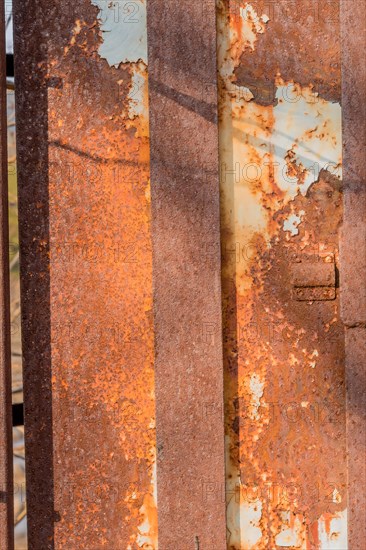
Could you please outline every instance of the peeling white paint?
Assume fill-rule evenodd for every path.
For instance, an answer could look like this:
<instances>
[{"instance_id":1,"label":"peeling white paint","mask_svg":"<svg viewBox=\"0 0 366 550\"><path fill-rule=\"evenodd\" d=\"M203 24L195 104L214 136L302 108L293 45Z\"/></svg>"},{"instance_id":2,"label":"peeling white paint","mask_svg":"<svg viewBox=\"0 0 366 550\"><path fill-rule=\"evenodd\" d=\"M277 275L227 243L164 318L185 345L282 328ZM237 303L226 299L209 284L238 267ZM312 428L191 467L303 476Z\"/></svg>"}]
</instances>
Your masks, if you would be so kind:
<instances>
[{"instance_id":1,"label":"peeling white paint","mask_svg":"<svg viewBox=\"0 0 366 550\"><path fill-rule=\"evenodd\" d=\"M259 17L256 11L251 4L247 3L244 7L240 7L241 29L241 34L240 38L242 43L244 47L250 47L253 51L254 49L258 34L263 34L265 31L265 24L269 21L269 17L265 14Z\"/></svg>"},{"instance_id":2,"label":"peeling white paint","mask_svg":"<svg viewBox=\"0 0 366 550\"><path fill-rule=\"evenodd\" d=\"M90 0L93 5L99 8L99 18L100 28L102 35L102 42L99 49L99 53L102 58L106 59L110 66L117 66L122 63L130 63L142 61L147 65L147 35L146 4L145 0L136 0L132 1L122 0L111 1L107 0Z\"/></svg>"},{"instance_id":3,"label":"peeling white paint","mask_svg":"<svg viewBox=\"0 0 366 550\"><path fill-rule=\"evenodd\" d=\"M274 148L274 161L278 164L276 172L277 185L292 198L300 191L304 196L311 184L318 180L321 169L325 169L341 178L342 144L340 137L341 133L341 107L339 103L332 103L317 96L310 87L301 88L292 82L285 82L278 76L276 96L278 103L273 109L275 120L271 141ZM286 157L290 151L293 155L293 162L300 170L303 181L291 174L287 168Z\"/></svg>"},{"instance_id":4,"label":"peeling white paint","mask_svg":"<svg viewBox=\"0 0 366 550\"><path fill-rule=\"evenodd\" d=\"M99 8L98 20L102 39L99 48L100 57L107 60L109 66L116 67L127 62L130 75L130 86L125 107L121 113L127 128L136 128L136 137L148 137L149 133L148 120L148 86L147 63L147 35L146 0L136 0L132 1L122 0L109 1L105 0L90 0L93 5Z\"/></svg>"},{"instance_id":5,"label":"peeling white paint","mask_svg":"<svg viewBox=\"0 0 366 550\"><path fill-rule=\"evenodd\" d=\"M300 215L292 214L285 220L284 219L283 229L291 234L291 236L295 236L299 234L299 230L298 227L301 222L302 218L301 212Z\"/></svg>"},{"instance_id":6,"label":"peeling white paint","mask_svg":"<svg viewBox=\"0 0 366 550\"><path fill-rule=\"evenodd\" d=\"M286 526L290 521L290 516L291 512L284 512L282 515L283 527L279 534L275 538L276 545L281 548L302 548L302 538L300 534L302 530L302 524L298 517L295 518L293 527Z\"/></svg>"},{"instance_id":7,"label":"peeling white paint","mask_svg":"<svg viewBox=\"0 0 366 550\"><path fill-rule=\"evenodd\" d=\"M310 86L301 88L292 81L285 82L279 74L275 75L277 105L259 106L248 88L237 86L234 72L240 61L240 56L254 44L253 40L266 30L267 17L263 16L263 20L247 6L246 10L239 12L243 15L239 24L232 21L229 29L226 17L219 17L219 42L218 49L219 71L224 100L221 106L223 122L220 128L221 191L224 205L227 209L223 220L224 226L232 224L230 220L235 219L235 232L227 245L227 249L234 249L237 242L250 245L258 233L269 241L274 213L290 202L300 193L305 195L311 185L318 180L321 170L326 170L341 178L342 145L341 140L341 108L339 104L329 102L319 97ZM243 294L251 288L252 280L245 259L238 265L236 281L239 292ZM268 207L263 204L267 195L272 197L275 190L275 195ZM283 191L283 197L279 196L278 190ZM251 15L257 23L250 20Z\"/></svg>"},{"instance_id":8,"label":"peeling white paint","mask_svg":"<svg viewBox=\"0 0 366 550\"><path fill-rule=\"evenodd\" d=\"M122 114L126 124L127 128L134 128L136 131L135 135L138 137L149 137L149 127L148 120L149 116L148 109L148 76L147 67L143 62L129 64L129 69L131 77L130 84L130 89L127 98L126 109Z\"/></svg>"},{"instance_id":9,"label":"peeling white paint","mask_svg":"<svg viewBox=\"0 0 366 550\"><path fill-rule=\"evenodd\" d=\"M342 502L342 498L340 493L337 488L335 488L332 494L332 499L333 503L338 504Z\"/></svg>"},{"instance_id":10,"label":"peeling white paint","mask_svg":"<svg viewBox=\"0 0 366 550\"><path fill-rule=\"evenodd\" d=\"M145 98L147 91L147 81L146 66L141 63L141 64L135 66L135 69L132 75L131 82L131 87L128 96L128 115L131 120L142 115L147 118L148 114L146 111L146 103Z\"/></svg>"},{"instance_id":11,"label":"peeling white paint","mask_svg":"<svg viewBox=\"0 0 366 550\"><path fill-rule=\"evenodd\" d=\"M258 544L262 537L262 531L260 525L262 514L262 502L259 500L255 502L247 502L240 497L240 487L238 484L235 491L232 494L227 507L227 517L230 518L236 517L236 521L228 523L228 548L239 548L242 550L250 550Z\"/></svg>"},{"instance_id":12,"label":"peeling white paint","mask_svg":"<svg viewBox=\"0 0 366 550\"><path fill-rule=\"evenodd\" d=\"M319 519L318 524L319 539L320 543L319 550L347 550L348 546L347 533L347 510L344 510L331 519L328 519L323 516Z\"/></svg>"},{"instance_id":13,"label":"peeling white paint","mask_svg":"<svg viewBox=\"0 0 366 550\"><path fill-rule=\"evenodd\" d=\"M254 503L243 502L240 506L240 518L241 540L241 544L240 548L244 550L249 550L255 546L259 542L262 537L262 532L260 527L260 523L262 515L262 503L258 501Z\"/></svg>"},{"instance_id":14,"label":"peeling white paint","mask_svg":"<svg viewBox=\"0 0 366 550\"><path fill-rule=\"evenodd\" d=\"M231 15L231 25L227 28L228 36L228 40L219 40L218 45L219 57L221 57L221 62L220 73L222 77L229 79L237 89L241 89L235 85L235 81L233 73L240 60L240 56L242 55L246 48L254 50L258 34L264 34L266 26L269 20L268 16L264 14L259 16L251 4L247 3L239 8L239 15L237 23L233 23L237 20L237 15Z\"/></svg>"},{"instance_id":15,"label":"peeling white paint","mask_svg":"<svg viewBox=\"0 0 366 550\"><path fill-rule=\"evenodd\" d=\"M263 395L265 383L261 379L257 373L252 373L250 378L249 387L251 396L251 400L249 414L251 419L259 419L258 410L260 406L260 401Z\"/></svg>"},{"instance_id":16,"label":"peeling white paint","mask_svg":"<svg viewBox=\"0 0 366 550\"><path fill-rule=\"evenodd\" d=\"M154 458L153 466L152 470L151 489L150 493L145 494L143 504L140 509L140 513L143 518L143 522L138 526L138 534L136 539L136 543L139 548L157 550L158 548L158 537L156 519L155 513L153 516L154 524L151 519L149 511L153 510L157 510L157 481L156 456L156 451L154 447L151 451L151 454Z\"/></svg>"}]
</instances>

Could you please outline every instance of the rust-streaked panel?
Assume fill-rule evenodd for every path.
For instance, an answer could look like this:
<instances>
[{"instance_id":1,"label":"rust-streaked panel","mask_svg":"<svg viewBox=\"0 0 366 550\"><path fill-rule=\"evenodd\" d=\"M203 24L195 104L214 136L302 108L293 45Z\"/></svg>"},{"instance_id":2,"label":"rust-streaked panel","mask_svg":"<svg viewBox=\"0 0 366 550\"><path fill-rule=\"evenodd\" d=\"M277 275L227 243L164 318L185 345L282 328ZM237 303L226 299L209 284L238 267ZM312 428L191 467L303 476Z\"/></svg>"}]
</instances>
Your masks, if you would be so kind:
<instances>
[{"instance_id":1,"label":"rust-streaked panel","mask_svg":"<svg viewBox=\"0 0 366 550\"><path fill-rule=\"evenodd\" d=\"M218 164L217 95L215 5L213 0L203 2L174 0L167 2L148 0L149 73L154 270L154 302L156 365L157 444L158 451L157 474L158 485L159 545L164 550L211 550L225 548L225 506L223 497L224 481L223 375L221 328L219 177Z\"/></svg>"},{"instance_id":2,"label":"rust-streaked panel","mask_svg":"<svg viewBox=\"0 0 366 550\"><path fill-rule=\"evenodd\" d=\"M342 220L340 71L339 30L339 6L337 2L287 1L253 2L217 0L220 108L220 159L221 177L226 434L226 485L228 544L230 550L281 548L300 548L304 550L345 550L347 543L347 512L345 442L344 337L339 312L338 268L338 232ZM294 288L293 272L303 263L303 282ZM331 279L330 267L317 267L334 258L334 275Z\"/></svg>"},{"instance_id":3,"label":"rust-streaked panel","mask_svg":"<svg viewBox=\"0 0 366 550\"><path fill-rule=\"evenodd\" d=\"M365 161L366 145L366 3L355 0L341 0L342 86L343 144L344 168L343 172L344 190L344 224L342 230L341 251L341 297L342 317L346 330L347 425L348 491L349 506L348 529L348 549L353 550L364 550L366 538L366 389L366 165Z\"/></svg>"},{"instance_id":4,"label":"rust-streaked panel","mask_svg":"<svg viewBox=\"0 0 366 550\"><path fill-rule=\"evenodd\" d=\"M11 550L14 546L13 470L12 429L12 414L10 336L10 296L9 273L8 195L7 133L6 76L5 30L4 3L0 9L0 195L1 199L0 212L0 549L5 550Z\"/></svg>"},{"instance_id":5,"label":"rust-streaked panel","mask_svg":"<svg viewBox=\"0 0 366 550\"><path fill-rule=\"evenodd\" d=\"M145 1L115 3L81 0L69 4L43 0L35 3L28 1L15 3L18 148L24 366L29 549L157 549L157 527L155 473L155 436L152 292L152 257L150 239L149 143L147 109L147 59Z\"/></svg>"}]
</instances>

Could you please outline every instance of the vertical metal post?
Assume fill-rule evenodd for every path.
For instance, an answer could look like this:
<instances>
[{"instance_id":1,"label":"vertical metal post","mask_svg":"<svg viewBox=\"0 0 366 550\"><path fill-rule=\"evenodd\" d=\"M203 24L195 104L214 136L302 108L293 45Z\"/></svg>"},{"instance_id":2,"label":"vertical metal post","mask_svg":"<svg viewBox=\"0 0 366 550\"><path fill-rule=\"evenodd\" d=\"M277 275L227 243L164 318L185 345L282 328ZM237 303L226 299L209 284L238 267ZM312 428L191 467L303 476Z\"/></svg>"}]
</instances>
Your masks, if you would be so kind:
<instances>
[{"instance_id":1,"label":"vertical metal post","mask_svg":"<svg viewBox=\"0 0 366 550\"><path fill-rule=\"evenodd\" d=\"M7 117L6 94L6 65L4 11L4 4L1 2L0 11L0 154L0 193L1 197L0 216L0 549L5 550L11 550L14 544L13 475L12 451L11 366L10 337L10 296L9 273L8 205L7 162Z\"/></svg>"},{"instance_id":2,"label":"vertical metal post","mask_svg":"<svg viewBox=\"0 0 366 550\"><path fill-rule=\"evenodd\" d=\"M159 533L159 544L162 549L221 549L226 547L223 405L223 368L222 345L219 186L217 103L216 24L215 1L173 0L167 2L148 0L148 15L150 135L153 227L155 350L157 437L158 458L157 465Z\"/></svg>"},{"instance_id":3,"label":"vertical metal post","mask_svg":"<svg viewBox=\"0 0 366 550\"><path fill-rule=\"evenodd\" d=\"M97 0L78 0L72 3L44 0L15 0L15 66L17 82L17 138L22 296L22 333L23 337L29 550L157 547L157 524L155 498L155 437L153 327L152 308L152 258L150 236L149 151L147 105L146 5L143 0L109 3Z\"/></svg>"},{"instance_id":4,"label":"vertical metal post","mask_svg":"<svg viewBox=\"0 0 366 550\"><path fill-rule=\"evenodd\" d=\"M342 84L343 140L344 219L341 244L341 263L342 319L345 325L346 347L347 422L348 490L348 546L350 550L363 550L366 538L366 497L365 493L366 479L366 458L365 454L366 434L366 166L365 162L366 138L366 4L357 0L341 0Z\"/></svg>"}]
</instances>

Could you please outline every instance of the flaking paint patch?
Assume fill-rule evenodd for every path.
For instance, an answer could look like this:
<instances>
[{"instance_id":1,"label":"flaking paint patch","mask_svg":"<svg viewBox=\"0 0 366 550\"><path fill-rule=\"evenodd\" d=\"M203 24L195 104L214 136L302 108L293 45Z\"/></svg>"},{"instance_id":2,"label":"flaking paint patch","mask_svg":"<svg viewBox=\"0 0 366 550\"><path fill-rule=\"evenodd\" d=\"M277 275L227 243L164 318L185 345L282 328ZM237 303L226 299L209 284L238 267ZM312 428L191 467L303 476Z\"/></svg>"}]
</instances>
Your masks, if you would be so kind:
<instances>
[{"instance_id":1,"label":"flaking paint patch","mask_svg":"<svg viewBox=\"0 0 366 550\"><path fill-rule=\"evenodd\" d=\"M347 533L347 509L333 516L327 513L318 520L318 530L320 545L320 550L344 550L348 548Z\"/></svg>"},{"instance_id":2,"label":"flaking paint patch","mask_svg":"<svg viewBox=\"0 0 366 550\"><path fill-rule=\"evenodd\" d=\"M285 232L286 231L289 232L291 236L299 235L299 231L298 227L301 222L302 218L302 217L305 213L306 212L302 211L298 214L300 215L295 214L291 214L288 218L284 220L283 228Z\"/></svg>"},{"instance_id":3,"label":"flaking paint patch","mask_svg":"<svg viewBox=\"0 0 366 550\"><path fill-rule=\"evenodd\" d=\"M234 207L237 229L233 244L244 234L245 241L250 243L258 232L268 241L272 233L274 213L294 199L299 192L305 195L312 184L318 180L321 170L327 170L341 178L341 109L339 104L326 101L313 92L311 86L302 89L292 82L284 82L279 74L275 77L277 88L276 97L278 101L277 105L264 107L250 100L248 95L249 89L236 86L234 71L247 47L254 47L254 38L266 29L261 19L270 25L269 17L254 15L253 8L246 4L246 9L240 9L241 17L239 21L232 14L228 18L231 24L227 27L227 17L219 17L219 72L225 99L221 106L226 124L221 126L221 163L222 194L227 194L228 188L232 198L224 198L223 205L232 202L228 208L229 215ZM251 283L246 277L248 267L244 261L236 282L244 289ZM223 13L223 2L218 2L219 13ZM230 183L234 183L234 193L231 194ZM277 196L267 199L274 190Z\"/></svg>"},{"instance_id":4,"label":"flaking paint patch","mask_svg":"<svg viewBox=\"0 0 366 550\"><path fill-rule=\"evenodd\" d=\"M241 502L240 520L241 542L243 550L246 550L254 547L262 538L262 531L260 526L260 522L262 515L262 506L261 502L251 503L245 502Z\"/></svg>"},{"instance_id":5,"label":"flaking paint patch","mask_svg":"<svg viewBox=\"0 0 366 550\"><path fill-rule=\"evenodd\" d=\"M240 57L247 47L253 51L257 39L257 35L265 32L266 25L270 18L265 14L259 17L252 5L244 2L244 6L239 6L239 18L230 14L230 24L228 28L229 38L231 46L231 56L221 57L221 67L220 69L221 75L234 81L234 72L239 63ZM218 46L219 50L226 49L227 41L219 41ZM222 11L223 7L223 2L218 1L218 10ZM251 92L246 88L248 97Z\"/></svg>"},{"instance_id":6,"label":"flaking paint patch","mask_svg":"<svg viewBox=\"0 0 366 550\"><path fill-rule=\"evenodd\" d=\"M264 14L259 17L254 7L249 3L245 3L245 5L239 7L240 34L238 32L238 40L246 47L254 49L258 34L263 34L265 30L265 24L269 22L269 17Z\"/></svg>"},{"instance_id":7,"label":"flaking paint patch","mask_svg":"<svg viewBox=\"0 0 366 550\"><path fill-rule=\"evenodd\" d=\"M321 170L327 170L341 179L342 143L340 138L341 132L341 108L339 103L332 103L321 98L313 91L311 87L301 88L293 82L284 82L279 76L276 80L277 89L276 93L277 105L273 107L274 123L271 139L274 149L274 156L273 163L279 188L288 194L291 199L300 191L304 196L311 185L318 179Z\"/></svg>"},{"instance_id":8,"label":"flaking paint patch","mask_svg":"<svg viewBox=\"0 0 366 550\"><path fill-rule=\"evenodd\" d=\"M249 384L249 388L251 397L251 401L250 414L252 419L259 419L258 410L259 409L264 390L264 381L262 381L257 373L252 373Z\"/></svg>"},{"instance_id":9,"label":"flaking paint patch","mask_svg":"<svg viewBox=\"0 0 366 550\"><path fill-rule=\"evenodd\" d=\"M100 56L106 59L110 66L117 66L122 63L130 63L142 61L147 65L147 33L146 10L146 0L134 0L133 2L126 0L118 0L114 1L104 0L91 0L91 4L99 8L99 16L100 28L103 40L100 46L99 51Z\"/></svg>"},{"instance_id":10,"label":"flaking paint patch","mask_svg":"<svg viewBox=\"0 0 366 550\"><path fill-rule=\"evenodd\" d=\"M127 103L126 124L128 128L135 128L136 132L136 137L149 137L149 126L144 121L148 120L148 73L146 64L142 62L130 64L130 68L131 76L129 93L127 97Z\"/></svg>"},{"instance_id":11,"label":"flaking paint patch","mask_svg":"<svg viewBox=\"0 0 366 550\"><path fill-rule=\"evenodd\" d=\"M248 502L244 497L244 493L240 479L238 478L235 483L229 482L227 490L228 496L227 509L227 513L228 517L235 517L237 521L228 523L228 534L227 538L228 544L228 548L239 548L242 550L249 550L254 547L262 538L261 522L262 512L262 504L259 500L254 502Z\"/></svg>"},{"instance_id":12,"label":"flaking paint patch","mask_svg":"<svg viewBox=\"0 0 366 550\"><path fill-rule=\"evenodd\" d=\"M302 538L300 534L302 530L302 526L301 521L299 517L295 517L293 524L290 527L290 520L291 512L286 512L282 514L282 522L283 520L282 528L280 532L275 538L276 545L281 548L305 548Z\"/></svg>"}]
</instances>

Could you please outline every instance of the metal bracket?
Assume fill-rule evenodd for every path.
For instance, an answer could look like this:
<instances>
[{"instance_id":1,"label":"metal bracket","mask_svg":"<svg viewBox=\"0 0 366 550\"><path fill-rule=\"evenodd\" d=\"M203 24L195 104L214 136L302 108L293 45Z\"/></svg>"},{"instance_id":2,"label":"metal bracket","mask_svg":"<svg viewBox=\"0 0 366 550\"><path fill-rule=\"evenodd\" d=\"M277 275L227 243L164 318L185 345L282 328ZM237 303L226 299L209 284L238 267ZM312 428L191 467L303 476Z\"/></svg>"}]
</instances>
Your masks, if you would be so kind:
<instances>
[{"instance_id":1,"label":"metal bracket","mask_svg":"<svg viewBox=\"0 0 366 550\"><path fill-rule=\"evenodd\" d=\"M308 261L303 261L293 264L292 270L293 298L298 301L321 301L334 300L336 297L336 275L334 259L334 255L328 255L325 259L318 256Z\"/></svg>"}]
</instances>

